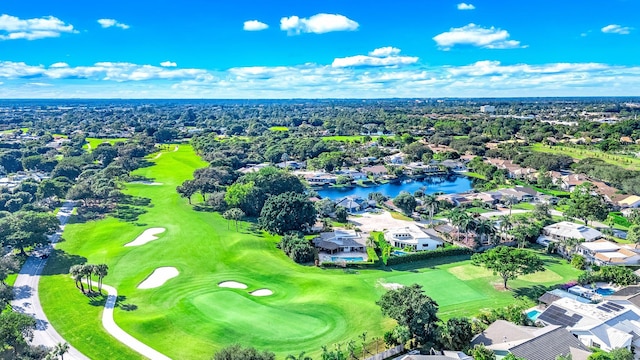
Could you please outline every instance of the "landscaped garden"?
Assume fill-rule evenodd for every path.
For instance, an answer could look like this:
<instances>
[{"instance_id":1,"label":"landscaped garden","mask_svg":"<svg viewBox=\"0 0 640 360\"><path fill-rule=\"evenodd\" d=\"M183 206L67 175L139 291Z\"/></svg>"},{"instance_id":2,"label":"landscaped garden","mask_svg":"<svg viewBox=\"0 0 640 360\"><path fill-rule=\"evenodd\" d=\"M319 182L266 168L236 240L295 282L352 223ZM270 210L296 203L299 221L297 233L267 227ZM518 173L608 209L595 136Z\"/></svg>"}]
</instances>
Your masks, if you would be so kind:
<instances>
[{"instance_id":1,"label":"landscaped garden","mask_svg":"<svg viewBox=\"0 0 640 360\"><path fill-rule=\"evenodd\" d=\"M125 331L171 358L209 359L217 349L235 342L273 351L280 357L305 351L312 355L319 354L321 346L355 339L366 330L370 339L393 327L393 321L384 318L375 302L392 284L409 285L415 283L423 285L426 293L439 303L441 317L475 315L480 309L504 306L514 302L514 292L501 290L501 279L487 270L472 265L468 256L442 258L378 269L326 269L297 265L275 246L279 239L256 229L252 223L242 221L238 231L218 214L195 210L174 190L197 169L206 165L188 145L180 145L177 151L169 151L159 157L151 156L156 164L133 173L153 180L155 185L128 183L126 193L151 200L151 204L141 208L146 212L130 223L110 218L84 223L72 223L67 226L57 252L51 256L40 285L42 304L52 325L78 349L92 359L139 358L137 354L120 344L103 330L100 320L104 298L88 298L76 289L73 279L67 275L68 266L83 262L108 264L110 273L103 282L118 289L120 306L115 311L115 320ZM510 287L521 293L535 285L551 285L577 278L579 272L559 258L543 256L547 270L510 281ZM137 288L158 267L176 267L179 275L150 290ZM155 236L159 238L137 246L125 246L149 228L167 229ZM246 289L218 286L224 281L235 281L246 285ZM259 289L272 291L271 295L255 296L250 293Z\"/></svg>"}]
</instances>

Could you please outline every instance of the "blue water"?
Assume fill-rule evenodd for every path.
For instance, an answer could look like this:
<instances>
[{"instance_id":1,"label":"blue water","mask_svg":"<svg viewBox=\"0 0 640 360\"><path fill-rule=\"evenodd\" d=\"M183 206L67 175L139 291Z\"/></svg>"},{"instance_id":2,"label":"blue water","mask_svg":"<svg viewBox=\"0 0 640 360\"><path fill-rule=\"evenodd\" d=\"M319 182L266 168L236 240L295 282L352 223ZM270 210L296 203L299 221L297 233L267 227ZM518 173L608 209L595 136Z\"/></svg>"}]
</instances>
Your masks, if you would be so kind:
<instances>
[{"instance_id":1,"label":"blue water","mask_svg":"<svg viewBox=\"0 0 640 360\"><path fill-rule=\"evenodd\" d=\"M534 309L526 313L527 317L531 320L534 321L538 318L541 313L541 311L537 310Z\"/></svg>"},{"instance_id":2,"label":"blue water","mask_svg":"<svg viewBox=\"0 0 640 360\"><path fill-rule=\"evenodd\" d=\"M396 182L367 187L362 187L358 186L351 188L325 188L316 191L321 197L336 200L348 196L354 195L366 199L368 198L368 194L372 192L379 192L393 199L403 191L413 194L417 190L425 187L425 194L431 194L439 192L447 194L467 192L472 189L472 183L469 178L462 176L450 176L448 177L432 177L419 181L410 181Z\"/></svg>"},{"instance_id":3,"label":"blue water","mask_svg":"<svg viewBox=\"0 0 640 360\"><path fill-rule=\"evenodd\" d=\"M610 288L597 288L595 292L603 296L609 296L616 292L614 290Z\"/></svg>"},{"instance_id":4,"label":"blue water","mask_svg":"<svg viewBox=\"0 0 640 360\"><path fill-rule=\"evenodd\" d=\"M396 250L391 253L394 255L399 256L406 255L407 253L403 251Z\"/></svg>"},{"instance_id":5,"label":"blue water","mask_svg":"<svg viewBox=\"0 0 640 360\"><path fill-rule=\"evenodd\" d=\"M363 262L365 258L361 257L331 257L331 261L334 262L340 261L353 262Z\"/></svg>"}]
</instances>

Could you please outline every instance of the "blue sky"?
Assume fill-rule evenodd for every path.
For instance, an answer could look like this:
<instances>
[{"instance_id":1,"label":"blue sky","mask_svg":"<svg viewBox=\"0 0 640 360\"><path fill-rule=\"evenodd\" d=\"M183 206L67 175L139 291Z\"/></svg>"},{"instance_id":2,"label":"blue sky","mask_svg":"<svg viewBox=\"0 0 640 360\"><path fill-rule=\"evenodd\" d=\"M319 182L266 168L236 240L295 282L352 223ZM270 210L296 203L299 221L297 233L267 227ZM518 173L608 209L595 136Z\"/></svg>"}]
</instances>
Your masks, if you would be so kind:
<instances>
[{"instance_id":1,"label":"blue sky","mask_svg":"<svg viewBox=\"0 0 640 360\"><path fill-rule=\"evenodd\" d=\"M400 0L385 3L357 0L239 1L110 1L99 4L83 1L42 1L4 0L0 6L0 98L63 97L176 98L426 97L640 95L640 0L585 1L470 1Z\"/></svg>"}]
</instances>

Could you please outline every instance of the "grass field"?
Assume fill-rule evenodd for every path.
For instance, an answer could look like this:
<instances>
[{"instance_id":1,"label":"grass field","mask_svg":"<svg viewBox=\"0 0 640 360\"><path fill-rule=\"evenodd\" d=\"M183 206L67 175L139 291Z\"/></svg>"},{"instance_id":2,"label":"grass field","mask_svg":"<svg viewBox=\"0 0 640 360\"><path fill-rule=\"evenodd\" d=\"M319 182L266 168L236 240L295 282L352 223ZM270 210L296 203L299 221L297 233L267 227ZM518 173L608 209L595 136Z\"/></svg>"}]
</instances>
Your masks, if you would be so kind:
<instances>
[{"instance_id":1,"label":"grass field","mask_svg":"<svg viewBox=\"0 0 640 360\"><path fill-rule=\"evenodd\" d=\"M268 129L271 131L289 131L289 128L284 126L273 126Z\"/></svg>"},{"instance_id":2,"label":"grass field","mask_svg":"<svg viewBox=\"0 0 640 360\"><path fill-rule=\"evenodd\" d=\"M103 330L100 321L103 298L88 299L76 289L72 280L66 273L70 265L83 262L109 264L109 274L103 282L118 288L121 304L130 305L115 309L115 321L126 331L161 352L175 359L209 359L216 350L226 345L240 343L274 351L279 358L304 351L317 358L321 346L354 340L365 330L372 339L393 326L393 321L383 318L375 302L385 291L380 283L423 284L426 292L440 304L440 317L473 315L483 308L506 305L513 302L513 292L496 290L493 284L500 282L498 277L471 264L467 257L438 259L390 268L352 271L330 270L296 265L275 247L277 238L253 229L250 223L242 222L238 233L218 214L194 211L175 191L176 186L191 176L193 169L207 165L197 157L190 146L181 145L177 152L167 152L153 161L157 164L135 172L163 184L159 186L129 184L126 192L151 199L151 204L134 224L109 218L95 222L67 224L59 249L50 259L41 282L41 301L50 321L65 338L92 359L140 358L127 348L119 344ZM548 272L511 282L512 287L524 289L537 284L548 285L577 278L578 272L561 260L544 256ZM156 289L140 290L136 286L156 268L163 266L175 266L181 274ZM139 247L122 247L150 227L163 227L167 229L158 239ZM224 289L216 285L228 279L248 284L248 290ZM265 297L253 297L248 292L261 288L271 289L275 294Z\"/></svg>"},{"instance_id":3,"label":"grass field","mask_svg":"<svg viewBox=\"0 0 640 360\"><path fill-rule=\"evenodd\" d=\"M116 143L117 142L125 142L129 140L125 138L87 138L86 140L89 146L85 145L85 148L94 149L100 144L103 143L108 143L112 145Z\"/></svg>"},{"instance_id":4,"label":"grass field","mask_svg":"<svg viewBox=\"0 0 640 360\"><path fill-rule=\"evenodd\" d=\"M323 142L324 141L333 141L348 142L361 141L364 137L364 135L353 135L349 136L345 135L337 135L335 136L326 136L322 137ZM382 136L370 136L374 141L381 137Z\"/></svg>"},{"instance_id":5,"label":"grass field","mask_svg":"<svg viewBox=\"0 0 640 360\"><path fill-rule=\"evenodd\" d=\"M640 170L640 158L630 156L610 154L594 149L579 148L560 146L556 145L551 147L543 145L542 143L537 143L530 146L529 147L532 151L562 155L566 155L578 160L586 158L597 158L611 164L616 165L629 170Z\"/></svg>"}]
</instances>

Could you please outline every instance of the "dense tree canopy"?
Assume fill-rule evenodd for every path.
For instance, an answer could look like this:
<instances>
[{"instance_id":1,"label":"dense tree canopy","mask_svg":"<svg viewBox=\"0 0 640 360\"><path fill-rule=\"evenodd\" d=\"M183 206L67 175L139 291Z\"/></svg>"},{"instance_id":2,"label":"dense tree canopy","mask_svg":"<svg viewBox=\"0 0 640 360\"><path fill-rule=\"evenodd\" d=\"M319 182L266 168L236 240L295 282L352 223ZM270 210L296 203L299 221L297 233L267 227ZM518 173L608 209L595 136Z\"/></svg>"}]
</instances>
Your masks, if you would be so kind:
<instances>
[{"instance_id":1,"label":"dense tree canopy","mask_svg":"<svg viewBox=\"0 0 640 360\"><path fill-rule=\"evenodd\" d=\"M533 273L544 270L543 262L536 254L531 251L504 246L499 246L482 253L477 253L472 256L472 260L475 265L484 267L499 275L503 280L504 287L506 290L508 280L513 280L519 276Z\"/></svg>"},{"instance_id":2,"label":"dense tree canopy","mask_svg":"<svg viewBox=\"0 0 640 360\"><path fill-rule=\"evenodd\" d=\"M303 194L299 194L292 192L288 192L269 197L261 211L259 221L262 228L272 233L279 234L284 234L290 231L298 231L305 230L313 225L316 220L316 211L311 201Z\"/></svg>"}]
</instances>

